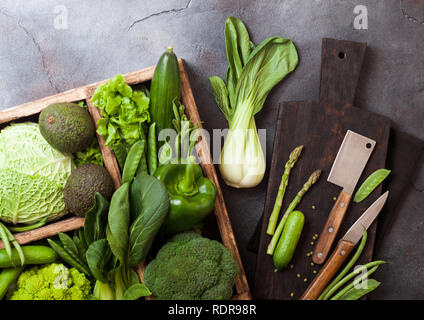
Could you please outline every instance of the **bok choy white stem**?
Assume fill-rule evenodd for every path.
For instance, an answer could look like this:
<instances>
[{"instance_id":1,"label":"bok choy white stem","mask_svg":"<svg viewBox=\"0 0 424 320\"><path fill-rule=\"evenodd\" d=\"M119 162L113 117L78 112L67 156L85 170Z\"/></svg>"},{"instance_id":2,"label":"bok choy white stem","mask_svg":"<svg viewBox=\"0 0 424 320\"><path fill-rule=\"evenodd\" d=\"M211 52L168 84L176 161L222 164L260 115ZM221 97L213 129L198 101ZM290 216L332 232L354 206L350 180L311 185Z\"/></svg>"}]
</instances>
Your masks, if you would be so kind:
<instances>
[{"instance_id":1,"label":"bok choy white stem","mask_svg":"<svg viewBox=\"0 0 424 320\"><path fill-rule=\"evenodd\" d=\"M220 172L226 184L239 188L247 188L256 186L262 181L266 168L264 155L257 132L254 116L261 110L268 94L275 85L296 68L298 61L297 51L291 40L278 37L269 37L257 46L253 44L245 27L241 20L230 16L226 21L225 30L226 51L228 63L226 82L217 76L209 77L215 101L229 123L229 130L221 154Z\"/></svg>"}]
</instances>

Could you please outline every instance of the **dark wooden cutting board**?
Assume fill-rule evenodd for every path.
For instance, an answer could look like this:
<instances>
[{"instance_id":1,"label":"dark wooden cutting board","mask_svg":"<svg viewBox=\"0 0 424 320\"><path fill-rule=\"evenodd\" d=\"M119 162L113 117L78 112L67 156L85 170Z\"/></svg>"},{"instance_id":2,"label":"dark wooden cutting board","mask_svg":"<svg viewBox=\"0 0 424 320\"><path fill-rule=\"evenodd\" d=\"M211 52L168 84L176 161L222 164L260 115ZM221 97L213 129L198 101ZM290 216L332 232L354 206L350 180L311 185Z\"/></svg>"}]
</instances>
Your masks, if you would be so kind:
<instances>
[{"instance_id":1,"label":"dark wooden cutting board","mask_svg":"<svg viewBox=\"0 0 424 320\"><path fill-rule=\"evenodd\" d=\"M377 141L376 146L358 183L358 187L367 176L377 169L385 167L390 125L388 118L357 108L352 105L366 47L367 44L329 39L323 39L322 48L320 102L283 102L279 108L272 158L258 252L253 295L257 299L295 299L299 298L321 267L312 264L311 257L306 254L314 250L313 236L320 233L337 196L341 190L336 186L326 181L333 162L346 132L348 129ZM292 261L293 267L275 273L271 257L265 253L271 237L265 232L288 156L295 147L301 144L305 146L301 156L292 171L282 208L283 212L312 172L316 169L323 169L321 178L304 197L297 209L305 214L305 225L299 243ZM336 240L340 238L354 222L381 194L382 186L379 186L368 198L359 204L351 203ZM371 260L376 230L375 222L370 228L367 246L362 256L362 261Z\"/></svg>"}]
</instances>

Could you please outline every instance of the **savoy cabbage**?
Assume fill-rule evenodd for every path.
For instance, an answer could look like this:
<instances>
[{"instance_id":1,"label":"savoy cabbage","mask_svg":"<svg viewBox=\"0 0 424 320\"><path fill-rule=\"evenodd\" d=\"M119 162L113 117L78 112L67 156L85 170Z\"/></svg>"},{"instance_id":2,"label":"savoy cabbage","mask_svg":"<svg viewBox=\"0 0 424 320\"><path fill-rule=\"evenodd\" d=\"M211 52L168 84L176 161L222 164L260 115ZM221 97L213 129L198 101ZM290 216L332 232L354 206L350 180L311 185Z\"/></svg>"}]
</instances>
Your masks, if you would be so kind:
<instances>
[{"instance_id":1,"label":"savoy cabbage","mask_svg":"<svg viewBox=\"0 0 424 320\"><path fill-rule=\"evenodd\" d=\"M27 122L14 124L3 129L0 133L0 220L14 224L21 223L32 224L46 217L50 220L57 219L66 213L65 205L63 199L63 190L67 180L74 166L71 155L66 155L51 147L42 136L36 123Z\"/></svg>"}]
</instances>

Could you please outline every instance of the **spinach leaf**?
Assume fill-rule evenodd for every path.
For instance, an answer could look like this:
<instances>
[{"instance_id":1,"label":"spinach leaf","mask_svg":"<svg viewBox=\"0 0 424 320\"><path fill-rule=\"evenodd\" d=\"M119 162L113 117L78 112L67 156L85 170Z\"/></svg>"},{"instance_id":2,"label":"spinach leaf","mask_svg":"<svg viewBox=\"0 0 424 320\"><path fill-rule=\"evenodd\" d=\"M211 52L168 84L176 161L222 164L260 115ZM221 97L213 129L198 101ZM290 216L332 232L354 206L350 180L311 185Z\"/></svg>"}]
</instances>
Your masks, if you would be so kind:
<instances>
[{"instance_id":1,"label":"spinach leaf","mask_svg":"<svg viewBox=\"0 0 424 320\"><path fill-rule=\"evenodd\" d=\"M112 254L109 247L108 241L105 239L101 239L92 243L86 252L87 262L91 272L96 279L104 283L108 282L107 266Z\"/></svg>"},{"instance_id":2,"label":"spinach leaf","mask_svg":"<svg viewBox=\"0 0 424 320\"><path fill-rule=\"evenodd\" d=\"M129 287L125 292L123 296L123 300L136 300L142 297L148 296L152 294L151 293L150 290L143 284L139 283L138 284L134 284Z\"/></svg>"},{"instance_id":3,"label":"spinach leaf","mask_svg":"<svg viewBox=\"0 0 424 320\"><path fill-rule=\"evenodd\" d=\"M91 209L86 213L84 225L84 237L86 242L88 246L95 241L101 239L105 237L105 231L107 223L107 219L109 206L109 202L98 192L95 195L95 203L92 209Z\"/></svg>"},{"instance_id":4,"label":"spinach leaf","mask_svg":"<svg viewBox=\"0 0 424 320\"><path fill-rule=\"evenodd\" d=\"M108 225L106 229L106 234L111 250L116 257L122 264L126 264L128 256L129 238L128 230L129 230L130 211L129 192L129 184L125 183L116 191L112 197L108 217Z\"/></svg>"},{"instance_id":5,"label":"spinach leaf","mask_svg":"<svg viewBox=\"0 0 424 320\"><path fill-rule=\"evenodd\" d=\"M130 188L131 215L134 220L130 228L130 232L129 265L133 267L145 259L151 247L154 238L164 221L168 213L169 203L169 198L167 190L163 183L152 176L144 175L137 175Z\"/></svg>"}]
</instances>

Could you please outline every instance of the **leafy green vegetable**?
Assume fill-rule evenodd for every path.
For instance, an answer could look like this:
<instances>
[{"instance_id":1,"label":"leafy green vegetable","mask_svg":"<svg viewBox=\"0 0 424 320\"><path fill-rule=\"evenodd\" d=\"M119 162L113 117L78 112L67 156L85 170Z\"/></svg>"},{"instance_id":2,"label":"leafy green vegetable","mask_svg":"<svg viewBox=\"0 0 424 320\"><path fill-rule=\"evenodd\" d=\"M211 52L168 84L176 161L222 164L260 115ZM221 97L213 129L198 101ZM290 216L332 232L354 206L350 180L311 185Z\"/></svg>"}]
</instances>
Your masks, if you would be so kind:
<instances>
[{"instance_id":1,"label":"leafy green vegetable","mask_svg":"<svg viewBox=\"0 0 424 320\"><path fill-rule=\"evenodd\" d=\"M77 152L74 156L74 162L77 167L87 163L93 163L104 167L104 163L101 151L97 139L94 139L90 146L85 150L81 152Z\"/></svg>"},{"instance_id":2,"label":"leafy green vegetable","mask_svg":"<svg viewBox=\"0 0 424 320\"><path fill-rule=\"evenodd\" d=\"M97 133L101 135L105 140L105 144L111 147L116 154L119 164L123 169L126 155L133 144L141 139L141 131L144 130L142 123L146 122L150 122L149 105L150 99L144 91L133 91L131 87L126 84L123 76L119 74L107 83L100 85L96 90L91 100L93 104L99 108L103 116L97 123L98 128Z\"/></svg>"},{"instance_id":3,"label":"leafy green vegetable","mask_svg":"<svg viewBox=\"0 0 424 320\"><path fill-rule=\"evenodd\" d=\"M108 211L109 207L109 202L99 193L95 193L95 203L92 209L86 213L83 232L84 232L84 240L88 246L95 241L105 238L105 233L107 222Z\"/></svg>"},{"instance_id":4,"label":"leafy green vegetable","mask_svg":"<svg viewBox=\"0 0 424 320\"><path fill-rule=\"evenodd\" d=\"M106 229L106 234L108 242L113 253L120 262L124 264L127 262L129 243L129 232L130 214L129 191L130 183L125 183L115 192L111 200L108 218L108 225Z\"/></svg>"},{"instance_id":5,"label":"leafy green vegetable","mask_svg":"<svg viewBox=\"0 0 424 320\"><path fill-rule=\"evenodd\" d=\"M228 64L226 83L220 78L216 76L210 77L210 82L216 103L228 121L229 125L229 131L221 153L220 171L224 180L228 185L241 188L253 187L260 183L263 178L265 170L265 160L256 129L254 117L262 108L266 98L271 89L287 75L296 68L298 61L297 51L291 40L278 37L271 37L266 39L256 47L251 42L247 31L241 20L230 16L225 23L225 31L226 49Z\"/></svg>"},{"instance_id":6,"label":"leafy green vegetable","mask_svg":"<svg viewBox=\"0 0 424 320\"><path fill-rule=\"evenodd\" d=\"M111 252L108 243L106 239L101 239L92 243L88 249L86 253L88 265L92 273L96 279L104 283L108 282L108 277L106 267L111 257Z\"/></svg>"},{"instance_id":7,"label":"leafy green vegetable","mask_svg":"<svg viewBox=\"0 0 424 320\"><path fill-rule=\"evenodd\" d=\"M42 136L37 123L19 123L10 125L1 131L0 136L0 220L15 224L19 223L32 224L37 222L46 217L50 220L57 219L66 213L65 204L63 200L63 188L74 166L71 156L65 155L51 147Z\"/></svg>"},{"instance_id":8,"label":"leafy green vegetable","mask_svg":"<svg viewBox=\"0 0 424 320\"><path fill-rule=\"evenodd\" d=\"M151 294L150 290L143 284L139 283L135 284L134 284L127 289L124 294L123 299L124 300L135 300L141 298L141 297L150 296Z\"/></svg>"},{"instance_id":9,"label":"leafy green vegetable","mask_svg":"<svg viewBox=\"0 0 424 320\"><path fill-rule=\"evenodd\" d=\"M168 213L169 203L169 199L167 190L163 183L151 176L145 175L138 175L131 186L130 192L131 206L131 215L134 220L129 230L130 234L129 266L135 266L145 259L151 247L153 240L163 223Z\"/></svg>"}]
</instances>

